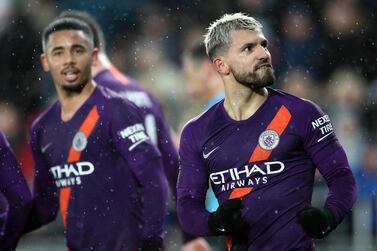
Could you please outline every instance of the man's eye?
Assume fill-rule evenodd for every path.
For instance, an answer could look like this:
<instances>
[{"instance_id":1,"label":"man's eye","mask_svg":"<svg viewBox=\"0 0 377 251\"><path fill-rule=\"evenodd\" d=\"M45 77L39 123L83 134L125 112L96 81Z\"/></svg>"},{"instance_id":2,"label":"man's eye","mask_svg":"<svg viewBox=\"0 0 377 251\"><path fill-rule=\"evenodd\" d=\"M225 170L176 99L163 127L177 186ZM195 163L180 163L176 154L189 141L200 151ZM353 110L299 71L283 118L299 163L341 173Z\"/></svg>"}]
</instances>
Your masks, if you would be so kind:
<instances>
[{"instance_id":1,"label":"man's eye","mask_svg":"<svg viewBox=\"0 0 377 251\"><path fill-rule=\"evenodd\" d=\"M244 48L244 51L247 52L251 51L251 46L248 46Z\"/></svg>"},{"instance_id":2,"label":"man's eye","mask_svg":"<svg viewBox=\"0 0 377 251\"><path fill-rule=\"evenodd\" d=\"M83 53L83 49L81 48L77 48L73 51L77 54L79 54Z\"/></svg>"},{"instance_id":3,"label":"man's eye","mask_svg":"<svg viewBox=\"0 0 377 251\"><path fill-rule=\"evenodd\" d=\"M52 53L54 54L52 55L57 56L59 56L63 53L60 51L56 51Z\"/></svg>"}]
</instances>

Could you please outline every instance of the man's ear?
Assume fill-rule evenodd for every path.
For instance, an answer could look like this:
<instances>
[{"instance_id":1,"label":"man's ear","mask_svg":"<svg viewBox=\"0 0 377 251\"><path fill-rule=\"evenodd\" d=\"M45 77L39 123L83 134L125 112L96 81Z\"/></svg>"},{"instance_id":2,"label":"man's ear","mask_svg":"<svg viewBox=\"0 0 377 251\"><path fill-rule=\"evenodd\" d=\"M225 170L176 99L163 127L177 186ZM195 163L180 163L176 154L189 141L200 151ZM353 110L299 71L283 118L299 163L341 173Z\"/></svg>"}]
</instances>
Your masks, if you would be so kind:
<instances>
[{"instance_id":1,"label":"man's ear","mask_svg":"<svg viewBox=\"0 0 377 251\"><path fill-rule=\"evenodd\" d=\"M96 66L98 62L98 58L99 52L98 48L94 48L92 54L92 65L95 66Z\"/></svg>"},{"instance_id":2,"label":"man's ear","mask_svg":"<svg viewBox=\"0 0 377 251\"><path fill-rule=\"evenodd\" d=\"M45 54L43 54L45 53L41 54L40 59L40 61L44 71L47 72L49 71L49 67L47 58Z\"/></svg>"},{"instance_id":3,"label":"man's ear","mask_svg":"<svg viewBox=\"0 0 377 251\"><path fill-rule=\"evenodd\" d=\"M212 60L212 63L216 70L221 75L228 75L230 72L229 67L226 62L225 62L223 57L219 56L221 57L217 57Z\"/></svg>"}]
</instances>

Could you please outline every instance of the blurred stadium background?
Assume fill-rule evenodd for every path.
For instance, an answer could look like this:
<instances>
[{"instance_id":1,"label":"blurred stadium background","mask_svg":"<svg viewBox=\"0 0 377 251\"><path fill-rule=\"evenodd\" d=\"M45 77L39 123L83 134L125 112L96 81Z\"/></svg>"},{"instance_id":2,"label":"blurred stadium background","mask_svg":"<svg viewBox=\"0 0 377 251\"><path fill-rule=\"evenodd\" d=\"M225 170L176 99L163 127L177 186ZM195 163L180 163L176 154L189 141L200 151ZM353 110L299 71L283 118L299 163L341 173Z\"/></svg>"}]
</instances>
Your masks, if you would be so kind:
<instances>
[{"instance_id":1,"label":"blurred stadium background","mask_svg":"<svg viewBox=\"0 0 377 251\"><path fill-rule=\"evenodd\" d=\"M377 204L376 200L377 178L377 45L377 0L288 1L268 0L186 0L102 0L0 0L0 126L6 134L22 166L25 175L31 185L33 170L32 160L27 143L27 134L33 119L54 100L55 90L50 77L42 71L39 61L41 51L40 36L44 26L63 10L70 9L86 10L98 20L105 32L110 57L117 67L138 80L160 99L171 127L178 133L185 122L203 110L204 106L191 98L185 92L185 80L181 70L181 54L184 49L200 40L208 24L227 12L242 12L250 14L262 22L265 34L268 39L277 77L276 88L281 88L299 96L311 99L320 104L330 115L338 136L346 150L353 171L357 179L359 198L352 213L329 238L318 242L318 251L377 250ZM25 236L20 243L18 251L65 250L62 226L59 221ZM173 204L167 220L167 246L170 251L179 250L180 240ZM313 204L322 205L326 191L326 184L318 175Z\"/></svg>"}]
</instances>

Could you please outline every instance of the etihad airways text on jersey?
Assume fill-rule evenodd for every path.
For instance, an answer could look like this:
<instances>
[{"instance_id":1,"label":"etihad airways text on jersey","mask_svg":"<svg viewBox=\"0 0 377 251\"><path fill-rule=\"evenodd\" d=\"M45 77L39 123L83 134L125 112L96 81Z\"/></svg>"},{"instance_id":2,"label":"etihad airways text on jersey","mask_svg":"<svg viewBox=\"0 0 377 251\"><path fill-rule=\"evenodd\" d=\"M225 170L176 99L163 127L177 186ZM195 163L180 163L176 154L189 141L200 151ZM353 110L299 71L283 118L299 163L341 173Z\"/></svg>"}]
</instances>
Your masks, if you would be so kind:
<instances>
[{"instance_id":1,"label":"etihad airways text on jersey","mask_svg":"<svg viewBox=\"0 0 377 251\"><path fill-rule=\"evenodd\" d=\"M240 168L233 168L209 174L212 182L216 185L221 185L221 191L226 191L231 189L238 188L246 186L253 186L262 183L264 184L268 182L268 175L280 173L284 170L285 166L283 162L278 161L274 161L270 162L265 162L259 166L256 164L247 164Z\"/></svg>"},{"instance_id":2,"label":"etihad airways text on jersey","mask_svg":"<svg viewBox=\"0 0 377 251\"><path fill-rule=\"evenodd\" d=\"M59 165L51 167L50 170L55 179L56 186L59 187L63 187L75 185L80 185L81 183L81 176L89 175L93 173L95 168L93 164L89 162L83 161L84 162L68 163L63 165Z\"/></svg>"}]
</instances>

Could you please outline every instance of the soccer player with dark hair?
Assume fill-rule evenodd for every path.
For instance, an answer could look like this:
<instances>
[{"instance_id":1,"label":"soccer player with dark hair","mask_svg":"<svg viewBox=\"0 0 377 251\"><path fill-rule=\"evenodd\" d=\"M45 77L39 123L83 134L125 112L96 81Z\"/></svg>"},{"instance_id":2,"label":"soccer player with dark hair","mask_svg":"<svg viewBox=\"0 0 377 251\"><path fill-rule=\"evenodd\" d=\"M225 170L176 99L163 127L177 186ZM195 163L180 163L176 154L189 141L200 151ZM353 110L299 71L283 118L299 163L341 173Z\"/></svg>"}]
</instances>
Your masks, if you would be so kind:
<instances>
[{"instance_id":1,"label":"soccer player with dark hair","mask_svg":"<svg viewBox=\"0 0 377 251\"><path fill-rule=\"evenodd\" d=\"M161 106L155 97L145 90L138 82L123 74L112 64L107 56L105 46L106 45L103 32L98 23L88 13L80 11L71 10L60 13L60 17L64 17L75 18L84 22L92 29L94 45L98 50L98 59L96 64L92 64L92 75L94 80L98 85L106 87L114 91L119 95L127 99L141 109L145 128L153 143L157 146L161 153L165 172L169 182L172 191L176 196L176 184L178 173L178 154L173 142L170 129L164 117Z\"/></svg>"},{"instance_id":2,"label":"soccer player with dark hair","mask_svg":"<svg viewBox=\"0 0 377 251\"><path fill-rule=\"evenodd\" d=\"M227 14L211 24L205 37L205 43L208 56L223 80L225 91L225 99L186 124L182 133L179 152L181 160L180 174L178 181L178 214L184 230L195 235L228 235L228 248L233 251L302 250L315 250L313 238L323 238L333 230L350 211L356 199L355 181L343 149L335 135L330 119L318 106L311 102L269 87L275 79L267 40L262 31L262 25L253 18L240 13ZM329 191L324 208L311 207L311 199L313 188L315 169L320 171L327 183ZM214 213L206 211L204 205L205 194L208 187L208 178L220 205Z\"/></svg>"},{"instance_id":3,"label":"soccer player with dark hair","mask_svg":"<svg viewBox=\"0 0 377 251\"><path fill-rule=\"evenodd\" d=\"M93 34L90 27L85 22L72 18L58 18L48 25L43 31L43 52L41 59L44 70L50 72L54 81L59 100L46 110L33 124L30 135L36 171L34 184L34 206L29 228L35 228L53 220L60 209L66 232L67 248L71 251L77 250L152 251L162 250L163 225L166 212L167 186L164 176L160 153L153 144L144 127L141 112L135 105L105 87L97 86L91 76L91 66L96 63L98 51L93 42Z\"/></svg>"},{"instance_id":4,"label":"soccer player with dark hair","mask_svg":"<svg viewBox=\"0 0 377 251\"><path fill-rule=\"evenodd\" d=\"M185 88L187 93L191 96L195 98L200 101L205 102L205 110L209 109L214 105L219 102L224 98L224 89L221 78L217 73L207 55L205 45L202 43L197 43L185 50L182 56L183 70L185 77Z\"/></svg>"},{"instance_id":5,"label":"soccer player with dark hair","mask_svg":"<svg viewBox=\"0 0 377 251\"><path fill-rule=\"evenodd\" d=\"M25 226L31 206L32 200L31 194L21 170L12 150L2 131L0 131L0 251L15 250Z\"/></svg>"},{"instance_id":6,"label":"soccer player with dark hair","mask_svg":"<svg viewBox=\"0 0 377 251\"><path fill-rule=\"evenodd\" d=\"M152 141L160 150L166 176L174 199L176 198L176 186L179 168L178 159L178 154L171 135L171 130L164 117L161 105L156 98L147 91L137 82L119 71L110 61L106 53L106 44L104 34L100 26L92 16L86 12L74 10L69 10L61 13L59 17L68 17L78 19L88 24L92 31L94 40L94 46L98 48L98 61L92 65L92 75L95 81L98 85L106 87L116 92L133 103L141 109L144 122L145 129ZM184 235L184 242L185 244L193 239L193 236ZM194 245L202 245L200 240Z\"/></svg>"}]
</instances>

